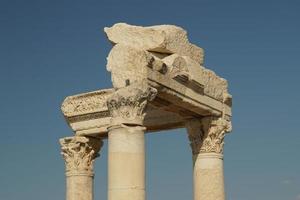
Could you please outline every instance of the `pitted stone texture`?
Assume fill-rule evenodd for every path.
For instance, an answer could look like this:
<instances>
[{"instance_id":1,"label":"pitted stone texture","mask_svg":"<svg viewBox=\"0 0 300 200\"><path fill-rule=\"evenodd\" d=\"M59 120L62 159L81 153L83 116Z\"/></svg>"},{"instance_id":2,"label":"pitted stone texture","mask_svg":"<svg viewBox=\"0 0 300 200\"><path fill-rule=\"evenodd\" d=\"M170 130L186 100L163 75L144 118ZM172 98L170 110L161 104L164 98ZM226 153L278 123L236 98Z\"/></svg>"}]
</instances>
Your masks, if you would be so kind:
<instances>
[{"instance_id":1,"label":"pitted stone texture","mask_svg":"<svg viewBox=\"0 0 300 200\"><path fill-rule=\"evenodd\" d=\"M152 55L148 52L144 50L138 49L134 47L122 44L116 44L112 49L109 54L107 58L107 70L111 72L112 76L112 81L114 88L121 88L134 83L141 82L147 79L147 69L152 63L154 59Z\"/></svg>"},{"instance_id":2,"label":"pitted stone texture","mask_svg":"<svg viewBox=\"0 0 300 200\"><path fill-rule=\"evenodd\" d=\"M146 114L145 111L148 102L153 100L157 93L156 89L148 86L147 83L143 83L138 84L134 84L117 90L107 101L107 106L109 111L111 115L111 125L130 124L139 125L143 125L144 118Z\"/></svg>"},{"instance_id":3,"label":"pitted stone texture","mask_svg":"<svg viewBox=\"0 0 300 200\"><path fill-rule=\"evenodd\" d=\"M93 196L93 177L89 176L83 176L77 175L79 176L70 176L66 177L66 200L94 200Z\"/></svg>"},{"instance_id":4,"label":"pitted stone texture","mask_svg":"<svg viewBox=\"0 0 300 200\"><path fill-rule=\"evenodd\" d=\"M221 155L212 153L206 154L199 154L194 157L194 200L225 200L224 178L223 167L223 160Z\"/></svg>"},{"instance_id":5,"label":"pitted stone texture","mask_svg":"<svg viewBox=\"0 0 300 200\"><path fill-rule=\"evenodd\" d=\"M73 137L68 137L60 139L60 143L62 147L62 154L65 160L66 168L66 200L93 200L93 165L95 158L99 155L98 152L102 146L102 140L89 137L75 136Z\"/></svg>"},{"instance_id":6,"label":"pitted stone texture","mask_svg":"<svg viewBox=\"0 0 300 200\"><path fill-rule=\"evenodd\" d=\"M70 117L82 115L91 114L89 113L103 112L107 111L106 102L107 98L112 94L113 89L103 89L105 90L101 90L85 93L84 93L77 95L66 97L62 104L61 109L65 117Z\"/></svg>"},{"instance_id":7,"label":"pitted stone texture","mask_svg":"<svg viewBox=\"0 0 300 200\"><path fill-rule=\"evenodd\" d=\"M168 67L168 71L167 75L172 78L184 84L188 87L195 88L202 88L202 93L203 93L217 100L222 101L226 101L229 97L231 100L231 96L225 97L225 94L228 94L228 84L226 80L222 78L217 75L212 71L200 65L188 56L181 56L177 54L173 54L162 59L162 60Z\"/></svg>"},{"instance_id":8,"label":"pitted stone texture","mask_svg":"<svg viewBox=\"0 0 300 200\"><path fill-rule=\"evenodd\" d=\"M109 128L108 139L108 200L144 200L145 198L145 137L144 133L145 127L137 126L128 126L123 125L119 126L113 126Z\"/></svg>"},{"instance_id":9,"label":"pitted stone texture","mask_svg":"<svg viewBox=\"0 0 300 200\"><path fill-rule=\"evenodd\" d=\"M201 120L202 121L203 133L204 133L203 138L203 142L201 147L200 150L201 153L209 153L213 152L218 153L223 153L224 141L225 133L227 133L231 132L232 128L231 121L228 121L222 118L208 117L206 117Z\"/></svg>"},{"instance_id":10,"label":"pitted stone texture","mask_svg":"<svg viewBox=\"0 0 300 200\"><path fill-rule=\"evenodd\" d=\"M134 47L122 44L116 44L112 49L109 54L107 58L107 70L111 72L112 82L114 88L120 88L136 83L140 83L144 81L148 78L148 72L149 68L155 71L157 71L163 74L167 74L167 67L165 63L159 58L145 50L138 49Z\"/></svg>"},{"instance_id":11,"label":"pitted stone texture","mask_svg":"<svg viewBox=\"0 0 300 200\"><path fill-rule=\"evenodd\" d=\"M108 38L112 43L117 44L123 44L145 50L162 53L166 53L171 54L176 53L183 56L188 56L190 57L202 65L204 58L204 54L203 49L195 45L190 43L187 37L187 32L183 29L177 26L171 25L161 25L146 27L137 26L129 25L125 23L118 23L109 28L105 28L104 30Z\"/></svg>"},{"instance_id":12,"label":"pitted stone texture","mask_svg":"<svg viewBox=\"0 0 300 200\"><path fill-rule=\"evenodd\" d=\"M224 140L225 134L226 133L230 132L232 128L231 126L231 122L226 120L222 118L208 117L204 117L204 118L200 120L196 119L190 120L186 122L186 127L188 131L188 136L190 141L190 145L192 149L193 154L195 155L201 153L223 153Z\"/></svg>"},{"instance_id":13,"label":"pitted stone texture","mask_svg":"<svg viewBox=\"0 0 300 200\"><path fill-rule=\"evenodd\" d=\"M62 154L65 160L66 168L66 175L69 176L76 175L80 175L93 176L93 165L95 158L99 156L98 152L104 143L101 140L93 138L80 136L75 136L73 137L68 137L60 139L61 149L62 150L61 154Z\"/></svg>"},{"instance_id":14,"label":"pitted stone texture","mask_svg":"<svg viewBox=\"0 0 300 200\"><path fill-rule=\"evenodd\" d=\"M165 53L149 51L132 44L127 40L114 45L108 57L107 69L111 71L114 89L100 90L88 93L67 97L63 103L62 108L63 113L68 123L77 135L88 135L93 136L100 135L106 137L108 127L111 119L106 102L114 91L134 84L138 85L146 81L148 85L155 88L159 91L158 97L151 104L149 110L168 112L168 121L162 120L157 120L149 111L144 124L148 130L157 130L169 128L176 128L184 125L185 119L210 115L217 116L223 116L226 120L230 120L231 114L231 97L227 90L227 81L218 76L213 72L205 68L188 56L181 55L178 53ZM164 32L165 35L170 32L158 31L160 27L173 27L166 25L162 26L146 27L147 28L139 27L138 30L150 29L154 32ZM171 112L177 113L180 118L173 120ZM106 30L114 31L115 27L122 26L120 24ZM182 45L180 38L179 41L174 40L178 45ZM127 28L132 26L122 24ZM158 111L155 116L161 116ZM154 126L156 120L159 125Z\"/></svg>"},{"instance_id":15,"label":"pitted stone texture","mask_svg":"<svg viewBox=\"0 0 300 200\"><path fill-rule=\"evenodd\" d=\"M117 44L112 49L107 58L107 70L111 72L112 81L114 88L121 88L134 83L138 83L146 80L149 76L149 70L157 71L166 75L166 79L171 78L198 92L209 96L221 102L225 101L224 98L224 94L228 94L228 85L226 80L218 76L212 71L205 68L188 56L181 56L178 54L173 54L162 59L144 50L124 44Z\"/></svg>"}]
</instances>

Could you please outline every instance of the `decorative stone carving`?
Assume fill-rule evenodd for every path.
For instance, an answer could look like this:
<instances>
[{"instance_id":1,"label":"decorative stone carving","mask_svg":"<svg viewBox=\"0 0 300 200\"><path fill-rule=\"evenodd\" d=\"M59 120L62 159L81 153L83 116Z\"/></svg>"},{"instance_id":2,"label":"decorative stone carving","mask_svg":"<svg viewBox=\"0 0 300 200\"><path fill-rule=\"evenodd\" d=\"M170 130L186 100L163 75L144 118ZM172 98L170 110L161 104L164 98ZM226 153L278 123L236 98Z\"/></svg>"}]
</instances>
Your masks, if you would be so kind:
<instances>
[{"instance_id":1,"label":"decorative stone carving","mask_svg":"<svg viewBox=\"0 0 300 200\"><path fill-rule=\"evenodd\" d=\"M224 101L224 93L228 93L228 84L226 80L217 76L214 72L210 70L205 68L187 56L180 56L177 54L173 54L162 59L164 63L168 66L169 70L168 71L168 76L181 83L191 88L215 99L220 101Z\"/></svg>"},{"instance_id":2,"label":"decorative stone carving","mask_svg":"<svg viewBox=\"0 0 300 200\"><path fill-rule=\"evenodd\" d=\"M93 112L93 113L98 112L106 111L107 110L106 106L106 102L107 98L111 95L112 89L109 89L105 90L100 90L92 92L82 94L68 97L65 99L61 107L61 109L66 117L70 117L75 116L87 114Z\"/></svg>"},{"instance_id":3,"label":"decorative stone carving","mask_svg":"<svg viewBox=\"0 0 300 200\"><path fill-rule=\"evenodd\" d=\"M226 80L218 76L212 71L208 69L203 68L202 71L202 75L201 75L204 86L204 93L209 96L216 99L224 102L224 94L227 93L228 93L228 84Z\"/></svg>"},{"instance_id":4,"label":"decorative stone carving","mask_svg":"<svg viewBox=\"0 0 300 200\"><path fill-rule=\"evenodd\" d=\"M135 84L122 88L118 90L108 99L107 104L109 110L111 115L111 125L122 124L131 124L142 125L145 115L144 111L148 101L152 101L155 97L157 93L157 91L155 88L147 86L146 82L139 84Z\"/></svg>"},{"instance_id":5,"label":"decorative stone carving","mask_svg":"<svg viewBox=\"0 0 300 200\"><path fill-rule=\"evenodd\" d=\"M65 161L66 167L66 174L67 176L74 175L82 175L93 176L93 165L95 158L99 156L98 152L104 143L99 139L88 137L79 136L75 136L73 137L68 137L60 139L61 148L62 152L61 153L63 156Z\"/></svg>"},{"instance_id":6,"label":"decorative stone carving","mask_svg":"<svg viewBox=\"0 0 300 200\"><path fill-rule=\"evenodd\" d=\"M162 60L169 68L168 73L169 71L168 76L171 78L183 80L183 82L187 82L189 78L189 73L186 61L183 57L177 54L172 54L162 59Z\"/></svg>"},{"instance_id":7,"label":"decorative stone carving","mask_svg":"<svg viewBox=\"0 0 300 200\"><path fill-rule=\"evenodd\" d=\"M186 123L186 126L188 130L189 139L193 154L204 153L223 153L224 140L225 134L226 133L231 131L232 127L230 122L222 118L209 117L205 117L200 120L192 120Z\"/></svg>"}]
</instances>

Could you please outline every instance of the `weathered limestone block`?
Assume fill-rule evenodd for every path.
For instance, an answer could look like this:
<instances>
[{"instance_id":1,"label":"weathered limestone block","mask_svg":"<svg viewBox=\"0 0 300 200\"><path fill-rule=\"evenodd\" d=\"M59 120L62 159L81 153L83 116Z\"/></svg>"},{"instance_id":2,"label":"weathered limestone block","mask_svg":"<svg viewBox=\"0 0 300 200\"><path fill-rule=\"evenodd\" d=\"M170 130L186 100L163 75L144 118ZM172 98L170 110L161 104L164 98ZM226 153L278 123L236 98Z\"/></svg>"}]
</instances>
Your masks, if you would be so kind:
<instances>
[{"instance_id":1,"label":"weathered limestone block","mask_svg":"<svg viewBox=\"0 0 300 200\"><path fill-rule=\"evenodd\" d=\"M116 44L112 49L109 54L107 58L107 70L111 72L112 81L114 88L122 88L134 83L140 83L145 81L148 77L148 67L163 74L167 73L167 66L162 60L150 53L145 50L141 50L131 46L127 46L122 44Z\"/></svg>"},{"instance_id":2,"label":"weathered limestone block","mask_svg":"<svg viewBox=\"0 0 300 200\"><path fill-rule=\"evenodd\" d=\"M148 52L140 49L122 44L116 44L112 49L109 54L107 58L107 70L111 72L113 86L116 88L121 88L131 84L135 82L143 82L147 77L147 70L148 66L150 66L154 59L152 55Z\"/></svg>"},{"instance_id":3,"label":"weathered limestone block","mask_svg":"<svg viewBox=\"0 0 300 200\"><path fill-rule=\"evenodd\" d=\"M171 54L176 53L183 56L188 56L202 65L204 54L203 49L195 45L190 43L187 37L187 32L183 29L179 27L172 25L162 25L146 27L137 26L129 25L125 23L118 23L109 28L104 28L105 33L110 41L115 44L123 44L145 50L150 51L162 53L166 53Z\"/></svg>"},{"instance_id":4,"label":"weathered limestone block","mask_svg":"<svg viewBox=\"0 0 300 200\"><path fill-rule=\"evenodd\" d=\"M189 87L197 91L202 91L202 93L207 95L220 101L225 101L232 96L225 96L225 94L228 94L228 84L226 80L218 76L212 71L203 67L188 56L181 56L177 54L173 54L162 59L162 61L169 67L167 71L168 76Z\"/></svg>"},{"instance_id":5,"label":"weathered limestone block","mask_svg":"<svg viewBox=\"0 0 300 200\"><path fill-rule=\"evenodd\" d=\"M185 59L181 56L177 54L173 54L171 55L166 57L161 60L168 66L168 75L172 78L173 78L177 76L184 76L187 78L183 78L188 80L189 75L188 70L187 63Z\"/></svg>"},{"instance_id":6,"label":"weathered limestone block","mask_svg":"<svg viewBox=\"0 0 300 200\"><path fill-rule=\"evenodd\" d=\"M190 58L186 56L180 56L177 54L173 54L161 60L169 67L168 72L169 77L174 79L183 84L195 90L203 93L204 83L202 79L202 75L203 67L198 63Z\"/></svg>"},{"instance_id":7,"label":"weathered limestone block","mask_svg":"<svg viewBox=\"0 0 300 200\"><path fill-rule=\"evenodd\" d=\"M113 89L102 89L104 90L100 90L81 94L67 97L63 102L61 106L61 109L65 117L71 117L89 114L99 112L99 113L103 112L107 112L106 103L106 101L108 97L113 91Z\"/></svg>"}]
</instances>

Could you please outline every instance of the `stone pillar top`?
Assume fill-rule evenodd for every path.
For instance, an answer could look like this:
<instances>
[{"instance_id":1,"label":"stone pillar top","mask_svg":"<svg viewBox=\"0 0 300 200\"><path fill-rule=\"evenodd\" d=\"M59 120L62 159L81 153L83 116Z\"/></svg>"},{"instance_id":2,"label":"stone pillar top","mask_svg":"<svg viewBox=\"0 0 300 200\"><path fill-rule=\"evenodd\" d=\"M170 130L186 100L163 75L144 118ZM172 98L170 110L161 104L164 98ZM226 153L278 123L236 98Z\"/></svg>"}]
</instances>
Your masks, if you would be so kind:
<instances>
[{"instance_id":1,"label":"stone pillar top","mask_svg":"<svg viewBox=\"0 0 300 200\"><path fill-rule=\"evenodd\" d=\"M231 122L224 119L220 117L218 118L210 116L211 117L205 117L201 119L194 119L186 122L186 125L188 132L189 139L193 154L206 153L216 153L221 154L223 153L224 141L225 134L232 130Z\"/></svg>"},{"instance_id":2,"label":"stone pillar top","mask_svg":"<svg viewBox=\"0 0 300 200\"><path fill-rule=\"evenodd\" d=\"M78 175L82 175L93 176L93 165L95 158L99 156L98 152L104 143L99 139L88 137L79 136L75 136L73 137L67 137L60 139L61 149L61 153L63 156L65 161L66 167L66 174L67 176Z\"/></svg>"},{"instance_id":3,"label":"stone pillar top","mask_svg":"<svg viewBox=\"0 0 300 200\"><path fill-rule=\"evenodd\" d=\"M112 95L107 101L107 106L109 111L111 115L111 126L123 124L126 125L130 124L133 125L143 125L144 118L146 113L145 114L145 109L148 101L152 101L155 97L157 93L156 89L147 85L148 84L141 82L143 83L130 85L126 87L116 90Z\"/></svg>"}]
</instances>

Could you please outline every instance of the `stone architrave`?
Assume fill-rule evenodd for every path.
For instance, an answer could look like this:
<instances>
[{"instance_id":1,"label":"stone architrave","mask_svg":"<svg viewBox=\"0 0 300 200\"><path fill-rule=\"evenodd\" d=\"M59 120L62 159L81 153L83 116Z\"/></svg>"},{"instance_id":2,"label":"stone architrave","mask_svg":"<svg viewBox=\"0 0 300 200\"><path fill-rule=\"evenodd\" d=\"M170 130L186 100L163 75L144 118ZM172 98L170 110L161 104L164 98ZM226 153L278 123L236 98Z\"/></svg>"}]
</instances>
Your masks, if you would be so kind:
<instances>
[{"instance_id":1,"label":"stone architrave","mask_svg":"<svg viewBox=\"0 0 300 200\"><path fill-rule=\"evenodd\" d=\"M61 149L65 161L66 171L66 200L93 200L93 179L94 175L93 168L95 158L99 156L98 153L103 144L101 140L95 138L79 136L72 137L68 137L60 139Z\"/></svg>"},{"instance_id":2,"label":"stone architrave","mask_svg":"<svg viewBox=\"0 0 300 200\"><path fill-rule=\"evenodd\" d=\"M194 192L194 200L225 200L224 180L223 169L223 150L225 133L230 132L231 130L231 123L223 118L209 117L205 117L202 119L197 119L191 120L186 123L187 130L193 155L193 160Z\"/></svg>"}]
</instances>

